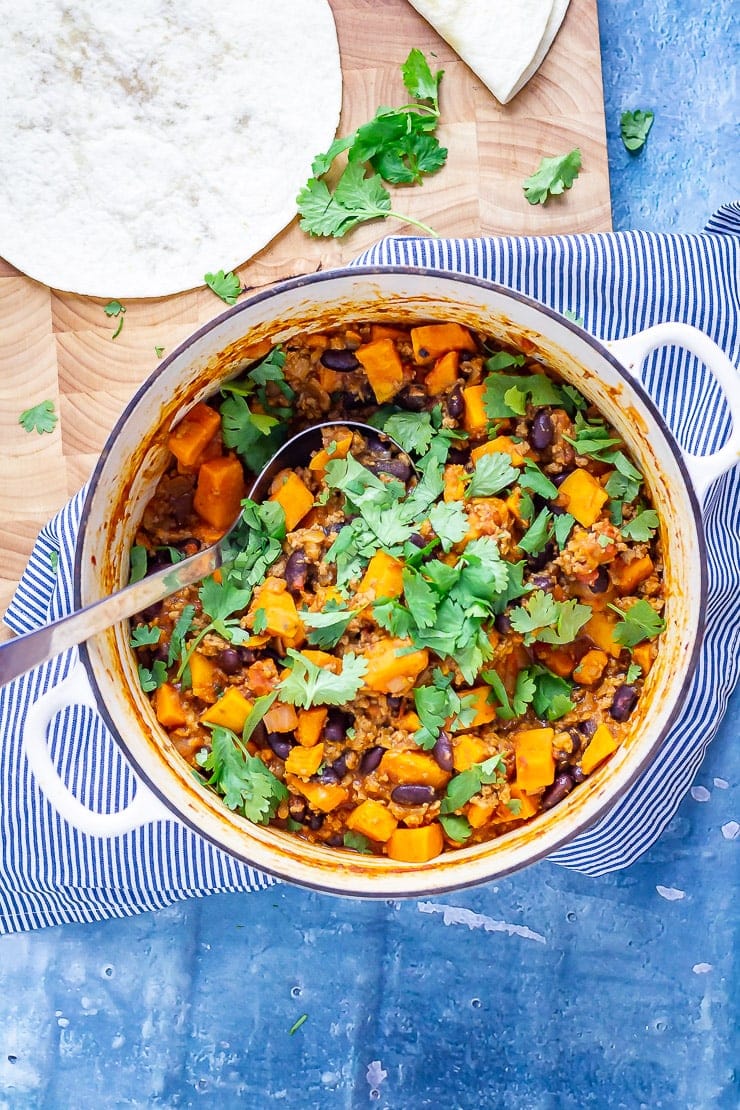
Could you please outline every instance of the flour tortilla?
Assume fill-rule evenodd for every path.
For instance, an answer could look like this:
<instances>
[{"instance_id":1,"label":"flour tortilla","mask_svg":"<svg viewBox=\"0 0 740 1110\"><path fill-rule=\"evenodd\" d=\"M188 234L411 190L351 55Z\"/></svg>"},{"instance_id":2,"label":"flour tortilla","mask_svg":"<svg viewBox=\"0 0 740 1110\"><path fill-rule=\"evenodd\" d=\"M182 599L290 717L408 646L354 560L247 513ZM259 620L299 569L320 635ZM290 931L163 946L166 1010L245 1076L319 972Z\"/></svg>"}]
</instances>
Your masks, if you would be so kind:
<instances>
[{"instance_id":1,"label":"flour tortilla","mask_svg":"<svg viewBox=\"0 0 740 1110\"><path fill-rule=\"evenodd\" d=\"M413 6L455 50L485 84L501 103L506 104L535 72L548 51L567 8L568 0L410 0Z\"/></svg>"},{"instance_id":2,"label":"flour tortilla","mask_svg":"<svg viewBox=\"0 0 740 1110\"><path fill-rule=\"evenodd\" d=\"M295 196L309 175L312 158L329 146L336 132L341 104L341 73L335 26L328 0L133 0L111 5L95 0L34 0L33 6L0 0L0 71L4 76L0 109L0 255L37 280L61 290L118 299L162 296L203 284L205 272L235 268L261 249L296 215Z\"/></svg>"}]
</instances>

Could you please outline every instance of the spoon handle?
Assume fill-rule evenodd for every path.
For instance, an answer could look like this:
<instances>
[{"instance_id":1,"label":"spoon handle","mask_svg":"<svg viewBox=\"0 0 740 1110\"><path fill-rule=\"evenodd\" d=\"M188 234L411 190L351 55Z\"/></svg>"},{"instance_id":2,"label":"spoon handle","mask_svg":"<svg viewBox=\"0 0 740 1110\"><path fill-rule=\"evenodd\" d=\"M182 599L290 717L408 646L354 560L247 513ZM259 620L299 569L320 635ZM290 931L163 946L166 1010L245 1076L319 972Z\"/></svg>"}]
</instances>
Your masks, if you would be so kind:
<instances>
[{"instance_id":1,"label":"spoon handle","mask_svg":"<svg viewBox=\"0 0 740 1110\"><path fill-rule=\"evenodd\" d=\"M0 687L32 668L105 629L164 599L178 590L207 576L221 565L223 555L218 544L171 566L164 568L105 598L39 629L25 634L0 645Z\"/></svg>"}]
</instances>

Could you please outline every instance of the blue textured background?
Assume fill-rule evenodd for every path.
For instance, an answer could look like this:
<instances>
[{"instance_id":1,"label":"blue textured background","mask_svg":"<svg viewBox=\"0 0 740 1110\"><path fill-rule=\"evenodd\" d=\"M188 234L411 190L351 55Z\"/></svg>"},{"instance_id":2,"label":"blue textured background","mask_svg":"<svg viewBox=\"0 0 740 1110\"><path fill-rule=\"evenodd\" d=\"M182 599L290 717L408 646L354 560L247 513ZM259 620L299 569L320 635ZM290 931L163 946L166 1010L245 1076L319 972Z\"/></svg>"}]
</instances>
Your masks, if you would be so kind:
<instances>
[{"instance_id":1,"label":"blue textured background","mask_svg":"<svg viewBox=\"0 0 740 1110\"><path fill-rule=\"evenodd\" d=\"M544 863L499 883L434 900L373 904L336 900L283 886L254 896L222 896L119 922L50 930L0 941L0 1107L67 1108L151 1106L280 1106L288 1110L374 1106L403 1110L431 1107L542 1110L549 1108L735 1108L740 1100L735 1071L737 1011L732 992L738 842L730 840L737 803L740 696L738 692L689 796L657 845L632 869L596 881ZM697 231L716 206L736 197L740 175L734 66L738 49L730 0L700 6L689 0L657 0L652 6L602 0L600 12L614 228ZM653 107L657 118L646 149L635 158L619 141L619 113L633 107Z\"/></svg>"}]
</instances>

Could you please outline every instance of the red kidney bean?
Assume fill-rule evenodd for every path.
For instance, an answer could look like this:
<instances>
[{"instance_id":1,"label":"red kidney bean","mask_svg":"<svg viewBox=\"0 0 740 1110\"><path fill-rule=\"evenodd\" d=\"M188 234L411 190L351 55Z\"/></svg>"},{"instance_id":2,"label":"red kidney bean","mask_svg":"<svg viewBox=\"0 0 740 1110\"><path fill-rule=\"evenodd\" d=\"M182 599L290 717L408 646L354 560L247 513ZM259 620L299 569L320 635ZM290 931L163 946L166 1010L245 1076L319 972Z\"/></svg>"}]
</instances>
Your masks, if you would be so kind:
<instances>
[{"instance_id":1,"label":"red kidney bean","mask_svg":"<svg viewBox=\"0 0 740 1110\"><path fill-rule=\"evenodd\" d=\"M317 831L322 827L324 820L324 814L316 813L312 811L309 811L304 822L312 831Z\"/></svg>"},{"instance_id":2,"label":"red kidney bean","mask_svg":"<svg viewBox=\"0 0 740 1110\"><path fill-rule=\"evenodd\" d=\"M623 722L627 720L637 704L638 696L634 687L626 685L622 685L615 692L609 712L614 721Z\"/></svg>"},{"instance_id":3,"label":"red kidney bean","mask_svg":"<svg viewBox=\"0 0 740 1110\"><path fill-rule=\"evenodd\" d=\"M553 807L563 800L573 788L574 782L570 774L566 773L561 773L556 776L552 784L547 788L542 796L541 805L543 809L548 809Z\"/></svg>"},{"instance_id":4,"label":"red kidney bean","mask_svg":"<svg viewBox=\"0 0 740 1110\"><path fill-rule=\"evenodd\" d=\"M288 735L289 734L277 733L272 732L267 734L267 741L274 754L284 761L287 757L293 745Z\"/></svg>"},{"instance_id":5,"label":"red kidney bean","mask_svg":"<svg viewBox=\"0 0 740 1110\"><path fill-rule=\"evenodd\" d=\"M432 750L432 753L436 761L441 768L446 771L451 772L454 766L453 761L453 750L449 735L444 731L441 730Z\"/></svg>"},{"instance_id":6,"label":"red kidney bean","mask_svg":"<svg viewBox=\"0 0 740 1110\"><path fill-rule=\"evenodd\" d=\"M347 348L341 349L337 349L327 348L320 357L320 362L328 369L340 372L349 372L357 369L361 365L353 352Z\"/></svg>"},{"instance_id":7,"label":"red kidney bean","mask_svg":"<svg viewBox=\"0 0 740 1110\"><path fill-rule=\"evenodd\" d=\"M573 470L569 469L561 472L561 473L553 475L547 475L557 488L561 485Z\"/></svg>"},{"instance_id":8,"label":"red kidney bean","mask_svg":"<svg viewBox=\"0 0 740 1110\"><path fill-rule=\"evenodd\" d=\"M367 469L376 474L388 474L405 483L410 478L412 471L409 463L400 458L389 458L372 463L368 465Z\"/></svg>"},{"instance_id":9,"label":"red kidney bean","mask_svg":"<svg viewBox=\"0 0 740 1110\"><path fill-rule=\"evenodd\" d=\"M349 715L336 708L330 708L328 713L326 722L324 726L324 736L327 741L340 742L345 739L347 730L350 726L351 722Z\"/></svg>"},{"instance_id":10,"label":"red kidney bean","mask_svg":"<svg viewBox=\"0 0 740 1110\"><path fill-rule=\"evenodd\" d=\"M608 589L610 582L609 575L605 567L601 566L598 570L596 578L589 588L593 593L598 594L604 593Z\"/></svg>"},{"instance_id":11,"label":"red kidney bean","mask_svg":"<svg viewBox=\"0 0 740 1110\"><path fill-rule=\"evenodd\" d=\"M267 738L267 732L263 722L259 721L255 727L250 738L253 743L259 747L263 747L268 743Z\"/></svg>"},{"instance_id":12,"label":"red kidney bean","mask_svg":"<svg viewBox=\"0 0 740 1110\"><path fill-rule=\"evenodd\" d=\"M496 630L503 635L508 635L512 630L511 622L508 614L505 613L501 613L496 616L494 623Z\"/></svg>"},{"instance_id":13,"label":"red kidney bean","mask_svg":"<svg viewBox=\"0 0 740 1110\"><path fill-rule=\"evenodd\" d=\"M400 697L388 695L386 699L389 711L395 714L399 712L403 703L403 699Z\"/></svg>"},{"instance_id":14,"label":"red kidney bean","mask_svg":"<svg viewBox=\"0 0 740 1110\"><path fill-rule=\"evenodd\" d=\"M290 592L294 594L299 593L305 588L309 568L307 559L303 551L297 550L290 555L287 561L285 569L285 578L287 586Z\"/></svg>"},{"instance_id":15,"label":"red kidney bean","mask_svg":"<svg viewBox=\"0 0 740 1110\"><path fill-rule=\"evenodd\" d=\"M250 648L243 646L239 646L237 649L242 664L249 665L255 661L256 657L255 652Z\"/></svg>"},{"instance_id":16,"label":"red kidney bean","mask_svg":"<svg viewBox=\"0 0 740 1110\"><path fill-rule=\"evenodd\" d=\"M241 669L242 663L239 651L235 648L229 647L222 650L217 657L218 665L225 674L230 675L234 675Z\"/></svg>"},{"instance_id":17,"label":"red kidney bean","mask_svg":"<svg viewBox=\"0 0 740 1110\"><path fill-rule=\"evenodd\" d=\"M587 777L586 773L579 767L574 767L570 773L572 779L575 784L579 784L583 782Z\"/></svg>"},{"instance_id":18,"label":"red kidney bean","mask_svg":"<svg viewBox=\"0 0 740 1110\"><path fill-rule=\"evenodd\" d=\"M425 389L419 385L411 384L404 389L397 397L397 403L402 407L408 410L418 412L423 411L427 404L429 398Z\"/></svg>"},{"instance_id":19,"label":"red kidney bean","mask_svg":"<svg viewBox=\"0 0 740 1110\"><path fill-rule=\"evenodd\" d=\"M360 761L358 770L362 776L369 774L377 768L380 763L385 751L382 746L374 746L365 751Z\"/></svg>"},{"instance_id":20,"label":"red kidney bean","mask_svg":"<svg viewBox=\"0 0 740 1110\"><path fill-rule=\"evenodd\" d=\"M343 778L347 774L346 752L344 752L331 764L331 768L337 776L337 781Z\"/></svg>"},{"instance_id":21,"label":"red kidney bean","mask_svg":"<svg viewBox=\"0 0 740 1110\"><path fill-rule=\"evenodd\" d=\"M338 773L333 766L326 766L319 776L319 781L324 784L335 784L339 782L341 776Z\"/></svg>"},{"instance_id":22,"label":"red kidney bean","mask_svg":"<svg viewBox=\"0 0 740 1110\"><path fill-rule=\"evenodd\" d=\"M534 449L538 450L543 450L551 444L553 436L553 430L552 421L549 413L545 410L541 409L535 415L532 420L528 437L529 442Z\"/></svg>"},{"instance_id":23,"label":"red kidney bean","mask_svg":"<svg viewBox=\"0 0 740 1110\"><path fill-rule=\"evenodd\" d=\"M462 415L464 407L464 401L461 387L458 382L449 393L446 400L446 406L448 414L452 419L457 419Z\"/></svg>"},{"instance_id":24,"label":"red kidney bean","mask_svg":"<svg viewBox=\"0 0 740 1110\"><path fill-rule=\"evenodd\" d=\"M395 803L405 805L420 805L435 801L435 790L430 786L423 784L402 784L394 788L391 794L391 798Z\"/></svg>"},{"instance_id":25,"label":"red kidney bean","mask_svg":"<svg viewBox=\"0 0 740 1110\"><path fill-rule=\"evenodd\" d=\"M578 728L583 735L588 739L592 738L598 726L594 718L588 718L578 724Z\"/></svg>"},{"instance_id":26,"label":"red kidney bean","mask_svg":"<svg viewBox=\"0 0 740 1110\"><path fill-rule=\"evenodd\" d=\"M535 555L531 556L527 559L527 566L530 570L535 571L543 569L555 556L555 549L553 543L547 543L543 549Z\"/></svg>"}]
</instances>

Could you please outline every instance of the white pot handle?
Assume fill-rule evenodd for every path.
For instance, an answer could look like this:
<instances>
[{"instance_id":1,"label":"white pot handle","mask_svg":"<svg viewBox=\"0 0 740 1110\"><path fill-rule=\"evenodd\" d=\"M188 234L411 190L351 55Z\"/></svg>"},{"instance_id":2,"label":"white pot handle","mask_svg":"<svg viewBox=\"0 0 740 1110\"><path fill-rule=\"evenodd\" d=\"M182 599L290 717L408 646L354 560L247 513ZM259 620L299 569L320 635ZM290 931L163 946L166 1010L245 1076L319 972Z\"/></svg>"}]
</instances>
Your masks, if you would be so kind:
<instances>
[{"instance_id":1,"label":"white pot handle","mask_svg":"<svg viewBox=\"0 0 740 1110\"><path fill-rule=\"evenodd\" d=\"M717 344L697 328L686 324L669 322L653 326L629 338L608 343L608 347L622 365L634 376L639 378L646 358L655 349L669 345L684 347L699 358L708 368L721 388L730 410L732 425L730 436L724 446L715 453L702 456L681 450L698 495L701 501L712 482L740 461L740 373Z\"/></svg>"},{"instance_id":2,"label":"white pot handle","mask_svg":"<svg viewBox=\"0 0 740 1110\"><path fill-rule=\"evenodd\" d=\"M49 753L48 734L50 724L61 711L72 705L83 705L98 709L84 669L81 664L76 664L62 682L46 691L28 710L21 730L21 745L40 790L59 815L71 825L87 835L108 838L122 835L143 825L167 819L173 816L137 776L134 800L123 809L109 814L96 813L79 802L72 794L59 776Z\"/></svg>"}]
</instances>

